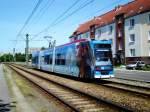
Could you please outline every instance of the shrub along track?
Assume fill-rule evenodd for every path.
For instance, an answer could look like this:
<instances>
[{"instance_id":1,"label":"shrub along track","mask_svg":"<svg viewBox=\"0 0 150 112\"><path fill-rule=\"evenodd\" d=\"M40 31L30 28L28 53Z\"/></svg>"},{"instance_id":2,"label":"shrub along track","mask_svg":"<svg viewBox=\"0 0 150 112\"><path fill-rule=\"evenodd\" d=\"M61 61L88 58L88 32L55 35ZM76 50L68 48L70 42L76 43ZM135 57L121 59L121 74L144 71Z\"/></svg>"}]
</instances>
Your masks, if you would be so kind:
<instances>
[{"instance_id":1,"label":"shrub along track","mask_svg":"<svg viewBox=\"0 0 150 112\"><path fill-rule=\"evenodd\" d=\"M111 103L112 108L113 107L116 107L120 110L131 111L146 111L148 112L150 108L149 102L147 98L143 98L142 96L137 95L136 96L134 92L132 96L131 92L129 95L125 91L121 92L118 90L111 88L105 87L106 91L101 85L91 84L85 83L71 80L71 83L69 80L71 79L58 78L58 76L55 76L41 72L34 70L30 69L26 69L26 68L15 65L13 65L21 69L25 69L23 70L27 72L25 73L30 73L39 77L45 78L43 79L46 80L51 81L54 83L58 83L56 84L62 85L68 88L70 89L68 90L78 91L78 94L79 92L81 97L82 95L80 94L82 94L86 95L92 99L96 99L96 103L97 101L100 102L107 103L107 106L109 102L109 105L106 109L108 109L109 108ZM83 108L85 107L79 106L76 107L80 108L78 107ZM70 97L70 100L75 98ZM87 104L87 107L91 105L89 104ZM77 102L77 100L73 100L76 102ZM61 94L65 95L62 93L61 93ZM93 105L92 106L95 108ZM116 105L114 106L113 106L112 105ZM115 90L115 94L114 92ZM89 99L88 101L90 101ZM90 106L89 108L91 108ZM70 105L70 102L69 103Z\"/></svg>"}]
</instances>

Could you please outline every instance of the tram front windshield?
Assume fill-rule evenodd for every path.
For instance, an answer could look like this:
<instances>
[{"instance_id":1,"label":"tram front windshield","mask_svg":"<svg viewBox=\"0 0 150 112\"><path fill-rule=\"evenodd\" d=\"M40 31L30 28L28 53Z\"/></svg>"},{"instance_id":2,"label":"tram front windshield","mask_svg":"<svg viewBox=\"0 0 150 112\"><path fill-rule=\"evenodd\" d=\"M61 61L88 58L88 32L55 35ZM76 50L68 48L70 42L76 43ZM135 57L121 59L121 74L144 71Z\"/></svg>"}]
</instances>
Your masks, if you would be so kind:
<instances>
[{"instance_id":1,"label":"tram front windshield","mask_svg":"<svg viewBox=\"0 0 150 112\"><path fill-rule=\"evenodd\" d=\"M95 54L96 61L107 61L111 60L111 51L101 51L97 50L96 49Z\"/></svg>"},{"instance_id":2,"label":"tram front windshield","mask_svg":"<svg viewBox=\"0 0 150 112\"><path fill-rule=\"evenodd\" d=\"M108 61L107 62L112 60L112 58L111 45L109 44L97 44L94 46L95 56L96 61L99 61L97 62L104 61L102 62L106 61L104 62Z\"/></svg>"}]
</instances>

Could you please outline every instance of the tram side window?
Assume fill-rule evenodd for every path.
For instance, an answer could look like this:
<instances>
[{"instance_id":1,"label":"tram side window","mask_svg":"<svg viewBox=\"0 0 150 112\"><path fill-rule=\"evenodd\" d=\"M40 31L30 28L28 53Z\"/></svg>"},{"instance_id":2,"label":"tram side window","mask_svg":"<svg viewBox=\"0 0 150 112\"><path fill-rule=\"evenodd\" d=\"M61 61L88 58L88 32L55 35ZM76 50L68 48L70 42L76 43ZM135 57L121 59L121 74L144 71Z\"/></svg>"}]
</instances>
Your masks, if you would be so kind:
<instances>
[{"instance_id":1,"label":"tram side window","mask_svg":"<svg viewBox=\"0 0 150 112\"><path fill-rule=\"evenodd\" d=\"M44 63L46 64L50 64L50 55L46 55L44 58Z\"/></svg>"},{"instance_id":2,"label":"tram side window","mask_svg":"<svg viewBox=\"0 0 150 112\"><path fill-rule=\"evenodd\" d=\"M58 53L57 52L55 61L56 65L60 65L60 55L62 54Z\"/></svg>"},{"instance_id":3,"label":"tram side window","mask_svg":"<svg viewBox=\"0 0 150 112\"><path fill-rule=\"evenodd\" d=\"M56 56L56 57L55 61L56 65L65 65L65 59L63 58L65 58L64 54L60 53L59 52Z\"/></svg>"},{"instance_id":4,"label":"tram side window","mask_svg":"<svg viewBox=\"0 0 150 112\"><path fill-rule=\"evenodd\" d=\"M61 65L65 65L65 59L61 59Z\"/></svg>"},{"instance_id":5,"label":"tram side window","mask_svg":"<svg viewBox=\"0 0 150 112\"><path fill-rule=\"evenodd\" d=\"M52 54L50 54L50 57L49 64L52 64Z\"/></svg>"}]
</instances>

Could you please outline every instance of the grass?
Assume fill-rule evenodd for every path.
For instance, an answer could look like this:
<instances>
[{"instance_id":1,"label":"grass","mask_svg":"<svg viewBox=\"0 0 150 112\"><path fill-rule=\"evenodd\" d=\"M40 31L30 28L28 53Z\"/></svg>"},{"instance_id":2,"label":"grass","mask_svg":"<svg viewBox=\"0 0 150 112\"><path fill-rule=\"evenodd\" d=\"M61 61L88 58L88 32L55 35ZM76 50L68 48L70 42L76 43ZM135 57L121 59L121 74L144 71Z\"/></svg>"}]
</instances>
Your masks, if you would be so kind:
<instances>
[{"instance_id":1,"label":"grass","mask_svg":"<svg viewBox=\"0 0 150 112\"><path fill-rule=\"evenodd\" d=\"M4 76L6 80L8 87L10 99L13 103L13 101L16 102L16 98L15 97L12 89L12 85L9 80L8 73L9 75L8 69L9 71L8 66L7 68L4 64L3 66L3 70ZM12 107L14 108L11 108L11 112L17 112L17 111L16 107Z\"/></svg>"},{"instance_id":2,"label":"grass","mask_svg":"<svg viewBox=\"0 0 150 112\"><path fill-rule=\"evenodd\" d=\"M49 100L41 95L38 90L37 92L36 89L32 88L35 86L33 86L25 79L18 75L14 72L13 71L11 72L9 72L9 70L11 71L7 66L5 66L4 69L5 75L8 83L9 89L10 91L11 89L11 93L12 101L17 101L14 99L17 99L13 94L14 91L12 90L12 86L10 82L10 78L9 79L8 74L11 75L12 75L12 79L11 80L15 80L14 81L19 89L26 99L26 100L36 112L47 112L54 111L58 112L58 110L64 111L60 109L62 108L59 109L58 107L60 106L57 107L57 103L55 102L50 102L54 100L52 97L52 100ZM16 108L11 111L12 112L21 112L16 110L18 110L18 109Z\"/></svg>"}]
</instances>

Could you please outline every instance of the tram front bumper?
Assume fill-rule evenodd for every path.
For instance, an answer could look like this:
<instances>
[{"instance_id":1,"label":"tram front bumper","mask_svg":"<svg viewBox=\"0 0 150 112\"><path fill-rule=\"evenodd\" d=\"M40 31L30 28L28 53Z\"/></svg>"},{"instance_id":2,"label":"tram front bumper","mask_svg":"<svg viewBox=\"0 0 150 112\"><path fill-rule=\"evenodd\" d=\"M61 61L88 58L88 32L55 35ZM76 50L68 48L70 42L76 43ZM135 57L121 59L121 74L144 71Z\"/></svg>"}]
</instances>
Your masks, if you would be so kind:
<instances>
[{"instance_id":1,"label":"tram front bumper","mask_svg":"<svg viewBox=\"0 0 150 112\"><path fill-rule=\"evenodd\" d=\"M110 78L114 77L113 71L108 71L108 74L101 74L101 72L99 71L95 71L94 76L94 78Z\"/></svg>"}]
</instances>

